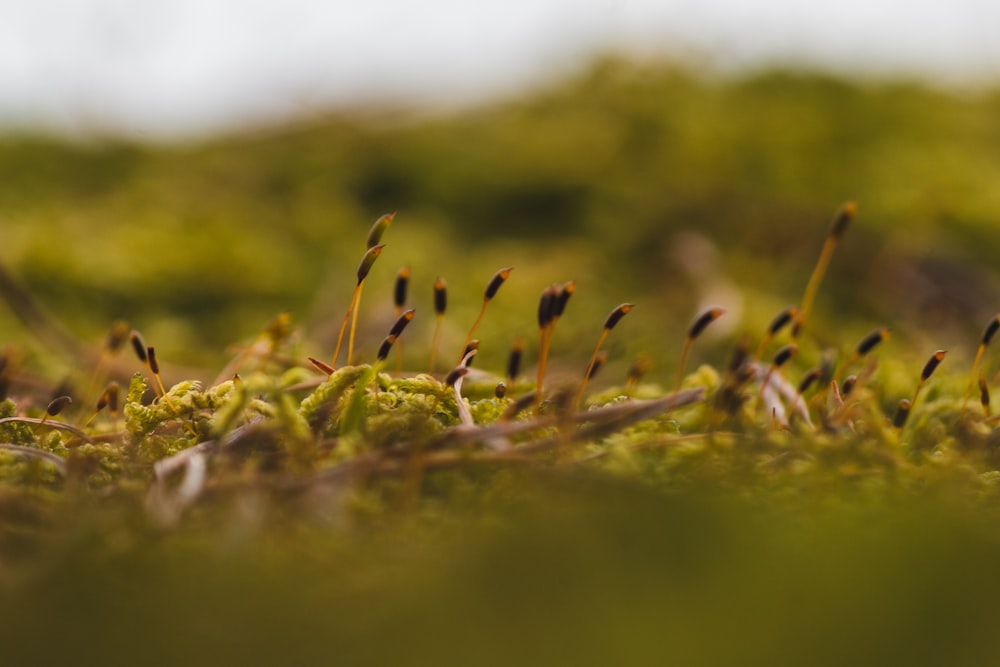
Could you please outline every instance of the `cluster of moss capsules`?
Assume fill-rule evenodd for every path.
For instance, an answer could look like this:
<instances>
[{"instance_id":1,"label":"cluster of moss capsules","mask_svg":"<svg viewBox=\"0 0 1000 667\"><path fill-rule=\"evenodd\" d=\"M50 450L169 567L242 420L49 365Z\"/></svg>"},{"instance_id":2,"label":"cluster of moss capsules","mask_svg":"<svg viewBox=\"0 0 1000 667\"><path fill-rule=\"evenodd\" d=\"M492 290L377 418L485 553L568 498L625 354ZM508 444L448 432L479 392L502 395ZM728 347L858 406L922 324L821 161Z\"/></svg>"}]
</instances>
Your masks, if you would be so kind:
<instances>
[{"instance_id":1,"label":"cluster of moss capsules","mask_svg":"<svg viewBox=\"0 0 1000 667\"><path fill-rule=\"evenodd\" d=\"M655 420L657 444L668 445L677 437L739 437L739 431L873 434L900 433L906 426L921 393L947 352L935 350L916 377L912 395L899 399L892 414L883 414L868 388L876 366L870 355L890 334L883 326L864 336L842 362L829 353L793 383L789 369L807 328L811 308L834 251L858 210L851 201L838 209L800 303L778 312L756 345L747 337L738 342L731 363L720 373L702 368L684 384L685 363L693 343L726 311L713 306L698 314L686 331L673 390L654 397L637 397L634 390L649 364L641 359L630 370L626 386L582 409L588 383L607 358L602 344L635 305L625 302L611 309L601 328L592 354L576 386L546 389L546 367L555 328L577 288L573 280L544 287L538 305L539 349L535 382L519 381L525 345L515 340L503 376L473 371L471 364L478 351L477 328L514 268L502 267L488 280L480 309L452 366L437 374L441 322L447 311L447 284L439 276L433 284L435 328L427 373L403 374L401 353L390 359L417 313L406 305L411 272L405 267L397 273L392 296L397 315L370 364L355 364L355 333L365 281L386 246L381 242L396 213L378 217L368 235L353 292L330 362L311 357L303 361L287 351L294 330L286 313L276 318L224 368L209 388L191 379L165 387L156 350L125 322L114 323L83 390L77 397L63 386L42 409L30 398L12 400L5 395L16 388L10 349L0 360L0 382L6 399L0 408L0 447L11 461L31 461L54 471L57 484L78 475L89 486L114 485L129 477L148 480L150 507L161 517L174 519L224 473L249 464L264 477L292 487L364 483L383 477L402 479L408 496L418 496L427 470L481 464L591 461L596 453L576 446L585 443L591 447L644 421ZM978 370L985 350L1000 327L999 314L982 333L965 397L953 411L952 419L966 439L991 429L989 382ZM661 414L697 405L690 418L665 427ZM974 420L966 405L977 383L984 416ZM143 370L116 357L130 344ZM767 358L772 343L788 331L790 339ZM338 366L346 339L346 365Z\"/></svg>"}]
</instances>

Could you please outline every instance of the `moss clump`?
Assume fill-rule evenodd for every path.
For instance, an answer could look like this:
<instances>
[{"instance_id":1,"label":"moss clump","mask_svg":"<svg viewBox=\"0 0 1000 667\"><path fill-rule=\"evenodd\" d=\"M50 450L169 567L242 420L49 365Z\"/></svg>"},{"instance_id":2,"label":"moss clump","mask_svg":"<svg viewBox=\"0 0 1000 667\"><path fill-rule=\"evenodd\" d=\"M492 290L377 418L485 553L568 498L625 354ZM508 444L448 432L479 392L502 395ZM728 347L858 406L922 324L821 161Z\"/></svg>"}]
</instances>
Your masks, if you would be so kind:
<instances>
[{"instance_id":1,"label":"moss clump","mask_svg":"<svg viewBox=\"0 0 1000 667\"><path fill-rule=\"evenodd\" d=\"M934 375L943 353L916 378L910 363L896 358L877 363L890 329L881 326L862 338L843 360L801 338L805 312L789 307L768 328L761 342L741 340L725 370L705 364L677 380L677 393L641 383L642 368L626 384L583 396L583 388L564 382L536 397L532 383L515 380L505 392L497 392L499 377L461 365L444 376L387 372L387 358L399 334L384 339L377 362L334 369L312 358L310 365L297 356L297 336L287 315L279 316L225 368L222 380L207 387L194 379L175 382L167 391L153 392L147 375L160 385L159 365L134 331L131 338L146 372L131 375L123 406L108 406L108 391L82 429L61 421L52 409L40 418L23 413L12 399L0 404L0 432L8 442L3 464L9 484L51 484L65 477L66 488L113 493L149 485L151 512L172 522L208 493L218 494L248 474L251 486L316 491L334 480L350 489L378 488L410 501L423 497L429 474L447 469L460 476L474 469L525 465L634 473L666 488L711 483L766 495L834 489L861 494L907 492L945 480L967 479L973 496L989 496L997 459L992 419L969 406L955 377ZM713 306L691 323L680 356L681 368L693 344L725 311ZM611 312L600 334L594 360L623 315L634 308L630 302ZM117 334L98 358L90 384L103 375L124 338ZM557 286L544 289L539 319L546 348L554 335L545 295L558 294ZM904 418L892 412L911 387L914 394ZM829 238L818 266L825 270L834 247ZM814 295L824 271L818 269L809 285ZM833 225L838 242L844 226Z\"/></svg>"}]
</instances>

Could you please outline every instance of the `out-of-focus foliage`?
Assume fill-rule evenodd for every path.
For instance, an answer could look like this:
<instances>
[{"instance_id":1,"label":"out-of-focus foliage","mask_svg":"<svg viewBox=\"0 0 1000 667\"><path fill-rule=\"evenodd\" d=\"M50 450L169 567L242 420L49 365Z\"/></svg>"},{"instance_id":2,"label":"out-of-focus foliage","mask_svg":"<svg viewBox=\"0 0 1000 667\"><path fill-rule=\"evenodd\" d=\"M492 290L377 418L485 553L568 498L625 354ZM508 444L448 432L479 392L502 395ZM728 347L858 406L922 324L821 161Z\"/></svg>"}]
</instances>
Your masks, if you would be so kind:
<instances>
[{"instance_id":1,"label":"out-of-focus foliage","mask_svg":"<svg viewBox=\"0 0 1000 667\"><path fill-rule=\"evenodd\" d=\"M594 328L611 305L636 300L637 347L669 366L681 334L677 326L707 302L721 299L740 307L747 329L759 328L774 311L799 298L831 212L843 199L856 199L862 208L822 297L818 314L825 326L842 326L845 313L870 321L919 321L921 331L959 341L995 310L1000 288L988 265L997 252L995 220L1000 213L1000 93L943 93L906 81L852 82L810 72L768 71L731 77L700 77L690 69L607 59L562 84L508 102L418 120L388 111L369 110L181 146L140 145L118 140L71 144L23 136L0 142L0 208L5 238L0 258L79 333L96 337L113 317L124 317L150 330L170 357L187 363L218 362L222 346L251 333L280 310L289 310L326 346L348 299L361 233L379 213L400 211L392 239L372 279L365 321L378 318L397 267L412 265L414 304L429 315L431 284L440 273L466 311L455 312L455 323L473 319L475 299L495 267L516 266L493 331L507 339L532 333L534 300L546 283L576 278L583 296L567 325ZM415 328L430 338L430 318L418 318ZM501 350L484 348L483 358L499 364Z\"/></svg>"}]
</instances>

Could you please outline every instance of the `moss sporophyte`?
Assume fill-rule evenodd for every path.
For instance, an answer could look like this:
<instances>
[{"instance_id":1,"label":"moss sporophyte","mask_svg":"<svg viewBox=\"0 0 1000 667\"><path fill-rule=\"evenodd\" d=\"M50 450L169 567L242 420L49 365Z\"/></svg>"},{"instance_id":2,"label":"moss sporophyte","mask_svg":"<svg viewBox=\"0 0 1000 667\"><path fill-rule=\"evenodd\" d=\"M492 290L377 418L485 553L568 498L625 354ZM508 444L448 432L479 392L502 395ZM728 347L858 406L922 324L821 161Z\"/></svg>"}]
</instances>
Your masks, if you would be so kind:
<instances>
[{"instance_id":1,"label":"moss sporophyte","mask_svg":"<svg viewBox=\"0 0 1000 667\"><path fill-rule=\"evenodd\" d=\"M742 334L727 367L702 366L684 375L692 345L726 312L717 306L702 310L685 329L660 335L681 344L671 392L643 382L652 362L640 349L627 375L594 393L586 391L597 370L632 344L624 333L611 351L602 348L635 305L627 302L613 308L597 331L597 342L587 364L576 360L576 383L546 383L546 365L553 348L553 331L578 287L571 281L543 286L537 309L539 336L533 380L521 378L529 353L522 334L515 339L504 369L471 364L481 347L507 348L510 342L474 338L489 305L515 273L502 267L487 282L478 312L462 342L440 358L457 362L444 370L436 367L448 296L444 279L437 277L432 287L434 317L421 317L416 308L407 308L410 268L398 270L391 298L397 318L381 337L354 345L362 287L388 246L381 243L396 215L381 216L371 229L334 350L317 352L332 362L302 355L292 342L300 335L286 313L265 326L255 342L240 350L211 386L190 379L166 386L157 350L125 322L114 322L103 346L79 368L71 390L56 393L8 349L0 366L0 480L9 487L46 485L57 493L144 487L150 514L170 524L212 492L218 493L235 479L253 480L272 489L305 489L319 485L349 488L381 485L419 499L429 474L446 469L461 474L487 466L610 467L618 454L654 458L659 476L689 475L701 465L716 471L731 456L734 468L745 469L745 456L753 456L769 475L848 473L886 480L927 465L932 455L979 475L995 470L1000 460L993 442L989 376L978 372L1000 319L992 318L976 342L969 382L938 372L946 352L934 351L924 364L887 357L889 328L880 325L855 343L830 345L831 331L812 338L807 319L834 254L858 211L852 202L838 210L801 303L784 308L762 331ZM409 372L400 354L389 364L390 352L422 325L432 331L429 372ZM977 380L982 410L966 409L967 400ZM337 362L350 323L347 365ZM130 340L135 359L119 354ZM36 466L49 466L50 474L38 476Z\"/></svg>"}]
</instances>

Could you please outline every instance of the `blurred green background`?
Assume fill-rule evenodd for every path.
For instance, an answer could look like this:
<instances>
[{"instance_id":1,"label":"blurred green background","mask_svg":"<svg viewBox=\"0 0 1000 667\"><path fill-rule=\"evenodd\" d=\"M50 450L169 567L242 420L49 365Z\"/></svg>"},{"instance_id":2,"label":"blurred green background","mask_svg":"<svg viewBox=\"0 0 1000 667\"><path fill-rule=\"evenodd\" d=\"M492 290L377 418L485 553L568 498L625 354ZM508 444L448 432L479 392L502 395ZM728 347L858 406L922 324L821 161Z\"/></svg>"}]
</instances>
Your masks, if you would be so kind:
<instances>
[{"instance_id":1,"label":"blurred green background","mask_svg":"<svg viewBox=\"0 0 1000 667\"><path fill-rule=\"evenodd\" d=\"M819 296L814 333L820 345L850 345L872 326L885 324L923 355L940 346L968 355L982 325L996 311L1000 286L992 269L1000 204L1000 90L943 91L905 80L847 80L809 71L775 70L711 77L672 63L629 61L608 57L573 78L519 98L428 117L374 108L195 142L141 145L108 138L68 141L13 135L0 140L0 212L4 239L0 259L76 336L98 343L113 318L125 318L157 345L166 366L221 368L228 346L253 336L278 312L288 310L316 356L328 354L348 301L368 226L381 213L399 211L365 294L361 320L369 359L392 318L391 283L400 266L412 268L411 302L417 309L407 365L422 371L432 328L431 285L438 274L448 281L453 308L446 322L444 345L459 345L481 302L482 289L496 268L516 268L483 324L480 365L499 367L513 338L522 335L534 346L536 300L547 283L576 279L579 287L556 342L555 362L582 366L606 313L623 300L638 304L622 332L611 339L612 363L646 352L663 380L670 377L684 329L700 308L717 302L731 310L712 335L759 332L776 311L799 300L834 210L847 198L859 202L860 216L841 244ZM5 338L20 341L25 333L4 320ZM696 354L715 362L711 341Z\"/></svg>"},{"instance_id":2,"label":"blurred green background","mask_svg":"<svg viewBox=\"0 0 1000 667\"><path fill-rule=\"evenodd\" d=\"M238 342L251 340L278 312L289 311L301 333L301 354L329 355L351 293L367 230L378 214L399 211L364 294L359 351L369 360L393 318L390 289L397 269L410 265L417 318L406 337L407 367L424 371L432 329L431 284L440 274L451 288L444 348L459 346L495 269L515 266L479 331L482 367L500 369L512 340L524 335L533 364L536 299L547 284L575 278L579 288L555 337L555 372L578 377L608 311L625 300L638 305L609 340L610 367L597 382L620 382L626 366L642 352L653 358L652 380L669 386L687 324L709 303L729 310L694 351L692 362L722 363L740 333L758 334L782 307L798 302L834 212L845 199L857 200L861 213L837 250L811 322L811 349L847 349L874 325L893 327L892 356L916 371L933 349L949 348L949 373L967 368L983 325L1000 307L995 258L1000 256L1000 89L944 90L901 79L846 79L791 68L708 76L680 64L604 58L574 78L514 99L427 117L373 107L190 143L138 144L107 136L70 140L24 135L0 138L0 261L73 336L98 346L112 320L124 317L156 345L167 374L213 378ZM171 531L149 524L135 488L107 498L74 492L54 499L42 488L0 495L0 651L14 664L55 662L171 664L791 664L993 664L997 590L996 477L959 465L921 468L898 483L892 466L858 477L848 464L801 478L770 477L732 452L710 450L703 465L665 475L655 454L613 474L495 472L434 478L419 511L401 516L368 495L325 501L278 498L250 485L209 500ZM0 332L53 382L78 361L44 344L0 308Z\"/></svg>"}]
</instances>

